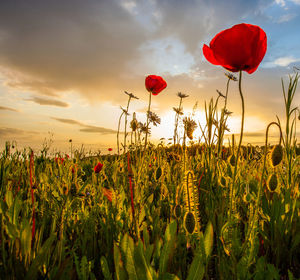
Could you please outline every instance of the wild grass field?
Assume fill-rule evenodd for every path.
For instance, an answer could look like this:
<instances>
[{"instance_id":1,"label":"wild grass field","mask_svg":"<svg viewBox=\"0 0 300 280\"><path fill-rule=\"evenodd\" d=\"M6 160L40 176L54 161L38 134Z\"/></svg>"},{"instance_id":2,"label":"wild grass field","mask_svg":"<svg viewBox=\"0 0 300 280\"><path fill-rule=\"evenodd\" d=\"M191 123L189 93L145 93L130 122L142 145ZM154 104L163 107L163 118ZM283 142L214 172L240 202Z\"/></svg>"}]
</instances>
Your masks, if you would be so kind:
<instances>
[{"instance_id":1,"label":"wild grass field","mask_svg":"<svg viewBox=\"0 0 300 280\"><path fill-rule=\"evenodd\" d=\"M294 135L299 113L293 103L299 75L290 75L289 84L283 86L286 118L282 120L278 118L266 128L265 146L242 145L233 138L229 146L224 146L223 140L227 117L231 113L226 110L226 96L220 92L217 99L206 104L206 126L201 128L202 132L201 142L191 142L187 145L187 139L193 139L193 131L197 125L192 117L182 119L184 94L179 93L179 108L174 108L175 114L174 137L155 146L146 140L151 126L159 123L159 117L149 111L146 124L139 123L135 117L131 118L129 131L118 135L119 153L110 150L110 154L89 156L79 151L73 151L71 155L59 154L54 157L49 156L49 146L35 154L29 148L17 152L8 141L0 160L0 212L1 222L0 271L1 279L213 279L300 279L300 255L299 146ZM272 146L268 145L268 129L273 126L278 128L278 144ZM128 108L122 110L120 121L127 123L129 102L133 95L128 93ZM177 125L182 122L184 127L184 134L180 135ZM228 74L228 82L238 80ZM218 111L218 103L223 105L222 109Z\"/></svg>"}]
</instances>

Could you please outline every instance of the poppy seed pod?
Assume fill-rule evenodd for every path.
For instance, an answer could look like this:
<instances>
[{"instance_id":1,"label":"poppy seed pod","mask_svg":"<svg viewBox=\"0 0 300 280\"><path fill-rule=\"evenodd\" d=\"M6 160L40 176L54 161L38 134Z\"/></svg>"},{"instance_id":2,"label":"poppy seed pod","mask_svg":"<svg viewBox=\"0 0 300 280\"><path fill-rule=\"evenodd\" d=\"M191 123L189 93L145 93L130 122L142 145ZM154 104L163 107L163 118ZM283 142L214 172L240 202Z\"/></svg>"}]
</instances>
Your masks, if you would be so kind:
<instances>
[{"instance_id":1,"label":"poppy seed pod","mask_svg":"<svg viewBox=\"0 0 300 280\"><path fill-rule=\"evenodd\" d=\"M188 212L188 214L187 212L184 218L184 227L189 234L193 234L195 229L196 223L195 217L193 213L192 212Z\"/></svg>"},{"instance_id":2,"label":"poppy seed pod","mask_svg":"<svg viewBox=\"0 0 300 280\"><path fill-rule=\"evenodd\" d=\"M275 145L272 150L271 153L271 165L274 167L278 165L282 161L283 157L283 149L281 145Z\"/></svg>"}]
</instances>

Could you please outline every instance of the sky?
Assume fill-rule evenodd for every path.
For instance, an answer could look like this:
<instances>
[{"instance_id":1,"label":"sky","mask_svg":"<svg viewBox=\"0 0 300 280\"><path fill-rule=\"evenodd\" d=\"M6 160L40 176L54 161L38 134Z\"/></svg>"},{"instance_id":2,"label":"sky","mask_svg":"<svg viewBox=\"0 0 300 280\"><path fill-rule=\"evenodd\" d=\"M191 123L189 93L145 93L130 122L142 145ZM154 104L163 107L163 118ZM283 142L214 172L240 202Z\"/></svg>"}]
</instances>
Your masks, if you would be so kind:
<instances>
[{"instance_id":1,"label":"sky","mask_svg":"<svg viewBox=\"0 0 300 280\"><path fill-rule=\"evenodd\" d=\"M225 69L211 64L204 58L202 51L203 44L208 44L217 33L236 24L245 23L259 25L267 34L267 52L257 71L250 75L245 72L243 76L243 89L245 101L245 126L244 143L263 143L266 126L278 116L283 124L285 120L281 80L287 85L288 75L293 74L293 67L300 67L300 0L249 0L122 0L11 0L0 2L0 148L4 147L5 141L13 141L18 148L29 147L41 149L44 142L56 151L68 151L71 138L75 149L84 145L86 150L100 150L104 153L109 148L116 149L116 133L121 112L120 106L127 107L127 96L124 91L132 93L140 99L131 101L129 109L129 122L134 111L139 121L145 122L149 94L145 88L145 77L151 74L160 75L167 81L168 87L152 99L151 110L161 117L161 125L152 129L151 140L155 142L162 137L168 138L173 136L175 111L171 108L178 106L179 100L176 94L180 92L190 95L183 102L185 116L190 116L197 101L195 117L199 124L205 125L204 103L218 96L216 89L224 92L226 85ZM230 133L238 134L240 130L241 106L237 83L232 82L229 89L228 110L233 112L228 121ZM294 97L294 105L299 106L299 88ZM278 134L274 129L272 141L278 141ZM199 137L201 129L197 128L195 138ZM296 129L300 131L299 120ZM123 120L120 130L124 130Z\"/></svg>"}]
</instances>

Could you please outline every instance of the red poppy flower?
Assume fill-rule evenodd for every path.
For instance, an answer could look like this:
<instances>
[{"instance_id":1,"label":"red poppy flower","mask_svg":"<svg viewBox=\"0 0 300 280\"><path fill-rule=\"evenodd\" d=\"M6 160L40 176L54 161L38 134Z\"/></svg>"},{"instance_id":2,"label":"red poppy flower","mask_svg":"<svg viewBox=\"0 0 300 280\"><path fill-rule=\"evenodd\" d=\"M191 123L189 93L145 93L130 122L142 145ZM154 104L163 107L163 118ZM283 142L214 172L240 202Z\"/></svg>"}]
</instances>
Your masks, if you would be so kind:
<instances>
[{"instance_id":1,"label":"red poppy flower","mask_svg":"<svg viewBox=\"0 0 300 280\"><path fill-rule=\"evenodd\" d=\"M210 46L204 45L203 48L203 53L206 59L211 63L215 65L220 65L226 69L235 72L242 70L247 72L250 74L255 72L265 55L267 47L267 39L266 34L259 26L242 23L222 31L215 36L210 43Z\"/></svg>"},{"instance_id":2,"label":"red poppy flower","mask_svg":"<svg viewBox=\"0 0 300 280\"><path fill-rule=\"evenodd\" d=\"M162 91L162 90L166 88L167 84L165 80L162 77L154 75L150 75L146 77L145 82L146 89L154 95L156 95Z\"/></svg>"},{"instance_id":3,"label":"red poppy flower","mask_svg":"<svg viewBox=\"0 0 300 280\"><path fill-rule=\"evenodd\" d=\"M98 173L102 170L103 164L99 162L94 168L94 172L97 173Z\"/></svg>"},{"instance_id":4,"label":"red poppy flower","mask_svg":"<svg viewBox=\"0 0 300 280\"><path fill-rule=\"evenodd\" d=\"M103 195L106 196L109 201L112 202L113 195L111 190L104 188L102 188L103 192Z\"/></svg>"},{"instance_id":5,"label":"red poppy flower","mask_svg":"<svg viewBox=\"0 0 300 280\"><path fill-rule=\"evenodd\" d=\"M112 149L113 148L108 148L108 152L109 150L111 153Z\"/></svg>"}]
</instances>

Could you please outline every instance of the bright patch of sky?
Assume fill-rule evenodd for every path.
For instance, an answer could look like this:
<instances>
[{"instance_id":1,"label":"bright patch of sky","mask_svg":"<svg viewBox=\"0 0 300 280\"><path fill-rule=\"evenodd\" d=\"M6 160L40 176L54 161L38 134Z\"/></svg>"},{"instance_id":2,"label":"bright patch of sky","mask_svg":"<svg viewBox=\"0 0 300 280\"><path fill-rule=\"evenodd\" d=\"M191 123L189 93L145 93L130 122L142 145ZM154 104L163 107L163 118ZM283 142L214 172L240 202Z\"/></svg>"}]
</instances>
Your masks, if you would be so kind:
<instances>
[{"instance_id":1,"label":"bright patch of sky","mask_svg":"<svg viewBox=\"0 0 300 280\"><path fill-rule=\"evenodd\" d=\"M195 59L190 53L186 52L184 43L177 39L170 37L162 39L149 41L141 46L140 50L144 57L143 65L140 66L145 70L145 64L148 69L160 75L166 74L177 75L190 72L192 67L195 63Z\"/></svg>"},{"instance_id":2,"label":"bright patch of sky","mask_svg":"<svg viewBox=\"0 0 300 280\"><path fill-rule=\"evenodd\" d=\"M261 26L265 31L268 37L268 50L261 66L265 68L276 67L280 66L281 67L295 66L299 65L300 57L300 38L299 34L300 18L300 0L287 1L283 0L277 0L272 4L265 8L262 12L263 16L257 17L248 17L253 23Z\"/></svg>"}]
</instances>

